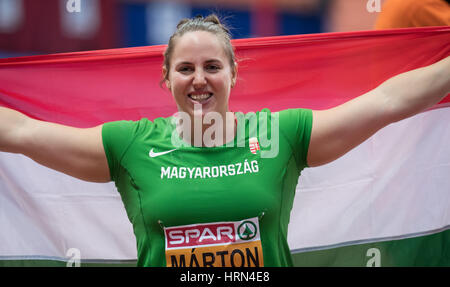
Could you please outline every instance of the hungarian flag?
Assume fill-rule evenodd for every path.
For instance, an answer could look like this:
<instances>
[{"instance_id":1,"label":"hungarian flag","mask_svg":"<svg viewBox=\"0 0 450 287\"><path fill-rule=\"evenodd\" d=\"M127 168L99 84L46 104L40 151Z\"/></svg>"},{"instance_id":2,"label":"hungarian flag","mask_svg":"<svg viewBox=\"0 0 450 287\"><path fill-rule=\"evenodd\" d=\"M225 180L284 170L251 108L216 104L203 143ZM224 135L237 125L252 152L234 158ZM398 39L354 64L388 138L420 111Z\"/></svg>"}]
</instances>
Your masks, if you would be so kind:
<instances>
[{"instance_id":1,"label":"hungarian flag","mask_svg":"<svg viewBox=\"0 0 450 287\"><path fill-rule=\"evenodd\" d=\"M289 227L288 239L296 266L450 266L450 96L433 108L408 119L389 125L340 159L321 167L305 169L300 177ZM340 104L369 91L397 74L428 65L450 55L450 26L408 29L273 37L234 40L239 64L239 77L230 99L231 110L246 112L268 108L274 111L290 108L326 109ZM81 258L81 263L132 264L136 261L135 238L119 195L113 183L101 184L84 182L39 165L30 159L18 154L0 153L0 265L65 265ZM151 46L5 59L0 59L0 105L18 110L33 118L78 127L92 127L108 121L148 119L171 116L176 112L176 105L169 91L160 85L164 46Z\"/></svg>"}]
</instances>

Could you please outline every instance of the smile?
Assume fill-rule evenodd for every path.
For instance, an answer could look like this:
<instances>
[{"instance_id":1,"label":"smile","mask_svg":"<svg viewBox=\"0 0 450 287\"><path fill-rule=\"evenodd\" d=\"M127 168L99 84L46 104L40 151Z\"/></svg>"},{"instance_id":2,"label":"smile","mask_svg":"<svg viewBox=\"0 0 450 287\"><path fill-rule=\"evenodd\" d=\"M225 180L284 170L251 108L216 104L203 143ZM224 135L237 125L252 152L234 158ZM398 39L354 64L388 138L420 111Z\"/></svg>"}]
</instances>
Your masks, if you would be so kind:
<instances>
[{"instance_id":1,"label":"smile","mask_svg":"<svg viewBox=\"0 0 450 287\"><path fill-rule=\"evenodd\" d=\"M203 102L204 102L214 95L211 93L204 93L202 94L189 94L188 97L193 100L200 103Z\"/></svg>"}]
</instances>

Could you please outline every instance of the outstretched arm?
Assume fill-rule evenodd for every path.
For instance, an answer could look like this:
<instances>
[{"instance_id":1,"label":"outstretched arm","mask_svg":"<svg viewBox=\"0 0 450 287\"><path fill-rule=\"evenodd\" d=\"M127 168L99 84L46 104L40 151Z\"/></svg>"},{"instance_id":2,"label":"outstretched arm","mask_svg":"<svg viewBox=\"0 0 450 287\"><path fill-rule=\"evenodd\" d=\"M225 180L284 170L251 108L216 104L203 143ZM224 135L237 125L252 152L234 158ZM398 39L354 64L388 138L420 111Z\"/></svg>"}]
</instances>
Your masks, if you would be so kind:
<instances>
[{"instance_id":1,"label":"outstretched arm","mask_svg":"<svg viewBox=\"0 0 450 287\"><path fill-rule=\"evenodd\" d=\"M434 105L444 98L450 91L450 56L432 65L400 74L386 81L372 91L331 109L322 111L313 111L313 125L307 161L309 166L318 166L335 160L363 142L380 129L392 123L412 116Z\"/></svg>"},{"instance_id":2,"label":"outstretched arm","mask_svg":"<svg viewBox=\"0 0 450 287\"><path fill-rule=\"evenodd\" d=\"M109 169L102 142L101 125L96 127L84 129L70 127L62 125L32 119L14 110L6 108L0 107L0 151L24 154L40 164L83 180L97 182L106 182L110 181Z\"/></svg>"}]
</instances>

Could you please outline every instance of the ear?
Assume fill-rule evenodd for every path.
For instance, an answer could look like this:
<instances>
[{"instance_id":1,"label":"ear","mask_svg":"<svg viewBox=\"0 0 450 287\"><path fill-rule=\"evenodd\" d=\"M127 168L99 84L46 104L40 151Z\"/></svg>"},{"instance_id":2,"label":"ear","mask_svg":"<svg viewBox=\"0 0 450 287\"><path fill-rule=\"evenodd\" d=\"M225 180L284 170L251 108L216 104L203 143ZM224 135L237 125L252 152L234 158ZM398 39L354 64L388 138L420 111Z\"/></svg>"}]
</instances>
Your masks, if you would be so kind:
<instances>
[{"instance_id":1,"label":"ear","mask_svg":"<svg viewBox=\"0 0 450 287\"><path fill-rule=\"evenodd\" d=\"M235 61L234 63L234 67L232 73L232 77L231 86L233 89L236 84L238 69L238 65Z\"/></svg>"},{"instance_id":2,"label":"ear","mask_svg":"<svg viewBox=\"0 0 450 287\"><path fill-rule=\"evenodd\" d=\"M170 81L168 79L167 74L168 72L166 67L164 67L162 68L163 78L167 88L170 90L171 88Z\"/></svg>"}]
</instances>

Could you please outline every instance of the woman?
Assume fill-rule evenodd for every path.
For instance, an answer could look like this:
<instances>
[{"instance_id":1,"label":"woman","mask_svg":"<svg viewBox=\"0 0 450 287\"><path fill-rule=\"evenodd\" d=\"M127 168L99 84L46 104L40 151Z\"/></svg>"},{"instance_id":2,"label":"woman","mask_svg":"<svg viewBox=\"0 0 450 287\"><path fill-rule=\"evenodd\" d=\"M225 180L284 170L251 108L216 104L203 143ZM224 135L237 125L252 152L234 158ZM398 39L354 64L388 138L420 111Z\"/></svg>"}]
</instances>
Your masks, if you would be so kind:
<instances>
[{"instance_id":1,"label":"woman","mask_svg":"<svg viewBox=\"0 0 450 287\"><path fill-rule=\"evenodd\" d=\"M245 115L230 113L228 105L229 95L237 80L237 66L228 30L212 15L205 18L198 17L181 21L171 38L164 56L163 73L165 83L175 100L185 128L181 130L174 123L174 117L132 122L123 121L107 123L93 128L80 129L34 120L12 110L0 107L0 151L21 153L46 166L87 181L100 182L115 181L136 234L139 266L293 266L287 241L287 228L298 176L303 168L321 165L333 161L364 141L384 126L416 114L438 103L450 90L450 56L430 66L405 73L388 80L375 89L338 107L322 111L291 109L272 114L267 110ZM264 145L258 145L262 138L278 138L276 154L263 158ZM214 125L215 141L212 146L205 136ZM212 113L220 126L207 120ZM185 145L175 145L175 140L182 141Z\"/></svg>"}]
</instances>

